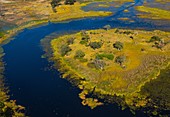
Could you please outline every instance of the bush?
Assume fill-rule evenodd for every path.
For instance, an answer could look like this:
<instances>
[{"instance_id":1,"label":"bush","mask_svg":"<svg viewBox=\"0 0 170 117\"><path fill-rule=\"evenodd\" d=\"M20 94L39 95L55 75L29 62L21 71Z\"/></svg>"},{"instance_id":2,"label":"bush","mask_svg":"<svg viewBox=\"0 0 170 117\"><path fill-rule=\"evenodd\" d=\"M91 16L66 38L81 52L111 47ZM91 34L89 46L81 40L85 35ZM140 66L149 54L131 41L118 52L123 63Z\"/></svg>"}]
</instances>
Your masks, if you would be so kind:
<instances>
[{"instance_id":1,"label":"bush","mask_svg":"<svg viewBox=\"0 0 170 117\"><path fill-rule=\"evenodd\" d=\"M68 45L73 44L75 39L73 38L68 38L67 41Z\"/></svg>"},{"instance_id":2,"label":"bush","mask_svg":"<svg viewBox=\"0 0 170 117\"><path fill-rule=\"evenodd\" d=\"M71 48L67 45L65 44L61 46L60 52L62 56L65 56L70 50L71 52Z\"/></svg>"},{"instance_id":3,"label":"bush","mask_svg":"<svg viewBox=\"0 0 170 117\"><path fill-rule=\"evenodd\" d=\"M119 33L119 29L117 29L116 28L115 33Z\"/></svg>"},{"instance_id":4,"label":"bush","mask_svg":"<svg viewBox=\"0 0 170 117\"><path fill-rule=\"evenodd\" d=\"M52 8L54 12L56 12L55 7L59 6L61 1L62 0L52 0L51 5Z\"/></svg>"},{"instance_id":5,"label":"bush","mask_svg":"<svg viewBox=\"0 0 170 117\"><path fill-rule=\"evenodd\" d=\"M85 53L81 50L77 50L74 57L77 58L83 58L85 55Z\"/></svg>"},{"instance_id":6,"label":"bush","mask_svg":"<svg viewBox=\"0 0 170 117\"><path fill-rule=\"evenodd\" d=\"M101 42L92 42L88 45L92 48L95 49L101 48L102 44Z\"/></svg>"},{"instance_id":7,"label":"bush","mask_svg":"<svg viewBox=\"0 0 170 117\"><path fill-rule=\"evenodd\" d=\"M130 31L124 31L123 34L129 35L130 34L134 34Z\"/></svg>"},{"instance_id":8,"label":"bush","mask_svg":"<svg viewBox=\"0 0 170 117\"><path fill-rule=\"evenodd\" d=\"M121 65L122 65L122 63L126 61L126 56L122 55L119 56L115 58L115 62Z\"/></svg>"},{"instance_id":9,"label":"bush","mask_svg":"<svg viewBox=\"0 0 170 117\"><path fill-rule=\"evenodd\" d=\"M86 42L88 41L82 40L81 39L80 44L84 45L88 43Z\"/></svg>"},{"instance_id":10,"label":"bush","mask_svg":"<svg viewBox=\"0 0 170 117\"><path fill-rule=\"evenodd\" d=\"M105 65L106 65L104 61L95 59L93 62L94 64L96 69L100 69L103 70Z\"/></svg>"},{"instance_id":11,"label":"bush","mask_svg":"<svg viewBox=\"0 0 170 117\"><path fill-rule=\"evenodd\" d=\"M106 30L107 30L111 29L111 26L110 25L106 25L102 28Z\"/></svg>"},{"instance_id":12,"label":"bush","mask_svg":"<svg viewBox=\"0 0 170 117\"><path fill-rule=\"evenodd\" d=\"M153 36L151 37L149 42L161 41L161 38L157 36Z\"/></svg>"},{"instance_id":13,"label":"bush","mask_svg":"<svg viewBox=\"0 0 170 117\"><path fill-rule=\"evenodd\" d=\"M68 5L75 5L73 4L77 1L75 0L65 0L65 4Z\"/></svg>"},{"instance_id":14,"label":"bush","mask_svg":"<svg viewBox=\"0 0 170 117\"><path fill-rule=\"evenodd\" d=\"M124 44L118 41L114 43L113 46L115 48L119 50L122 50L124 46L122 45Z\"/></svg>"},{"instance_id":15,"label":"bush","mask_svg":"<svg viewBox=\"0 0 170 117\"><path fill-rule=\"evenodd\" d=\"M104 58L108 58L106 59L113 60L114 59L114 55L112 54L97 54L96 57L96 59L101 59L102 60Z\"/></svg>"}]
</instances>

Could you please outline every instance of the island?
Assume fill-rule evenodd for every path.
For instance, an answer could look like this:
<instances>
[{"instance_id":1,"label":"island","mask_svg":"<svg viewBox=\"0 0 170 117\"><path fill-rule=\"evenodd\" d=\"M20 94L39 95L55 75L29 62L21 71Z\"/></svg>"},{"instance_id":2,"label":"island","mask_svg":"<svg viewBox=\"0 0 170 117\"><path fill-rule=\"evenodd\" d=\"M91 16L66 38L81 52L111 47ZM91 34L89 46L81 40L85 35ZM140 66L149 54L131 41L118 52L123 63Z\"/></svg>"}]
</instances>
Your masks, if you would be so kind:
<instances>
[{"instance_id":1,"label":"island","mask_svg":"<svg viewBox=\"0 0 170 117\"><path fill-rule=\"evenodd\" d=\"M51 46L53 53L52 60L56 63L55 65L62 74L62 77L68 79L72 83L81 89L82 92L78 95L82 100L82 104L90 106L92 109L99 105L105 104L104 102L99 100L103 99L107 102L117 103L122 106L122 109L129 107L132 111L139 110L144 107L148 113L155 115L160 113L158 111L163 110L170 109L169 102L169 98L170 94L168 93L169 89L168 89L163 93L156 93L157 91L156 87L153 88L155 81L156 80L164 82L170 81L166 78L158 80L163 70L167 69L169 67L170 59L170 44L169 36L170 38L170 33L157 30L153 31L134 30L116 29L110 29L109 25L105 25L104 29L92 30L87 31L83 30L75 34L67 35L59 37L51 41ZM160 96L160 103L153 101ZM168 88L168 85L164 85L160 83L160 87ZM153 108L148 111L146 108ZM151 81L154 84L150 85Z\"/></svg>"}]
</instances>

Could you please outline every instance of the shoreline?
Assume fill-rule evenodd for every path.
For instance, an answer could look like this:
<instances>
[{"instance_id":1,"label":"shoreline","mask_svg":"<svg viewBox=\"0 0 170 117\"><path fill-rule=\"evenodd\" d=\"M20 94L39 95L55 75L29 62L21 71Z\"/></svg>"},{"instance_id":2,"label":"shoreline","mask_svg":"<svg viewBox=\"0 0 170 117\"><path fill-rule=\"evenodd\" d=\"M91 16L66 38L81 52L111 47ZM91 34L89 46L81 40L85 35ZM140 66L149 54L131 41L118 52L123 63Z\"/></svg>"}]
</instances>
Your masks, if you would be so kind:
<instances>
[{"instance_id":1,"label":"shoreline","mask_svg":"<svg viewBox=\"0 0 170 117\"><path fill-rule=\"evenodd\" d=\"M97 88L96 86L92 86L86 82L86 80L85 76L80 73L79 73L71 67L69 63L67 63L65 59L56 52L60 50L57 50L55 47L55 51L53 47L52 45L53 52L53 56L49 59L52 60L54 62L54 66L59 70L62 75L63 76L61 77L66 79L74 85L75 85L82 91L79 95L79 97L83 100L81 104L91 106L92 109L99 105L102 105L102 103L97 101L99 100L97 99L104 99L106 95L106 97L114 97L115 95L116 99L118 96L121 100L125 100L124 101L120 103L123 103L122 108L123 109L128 106L129 107L134 111L140 109L142 102L145 104L143 105L145 108L146 99L141 94L140 96L141 87L145 86L145 84L155 79L160 75L160 71L167 68L169 64L169 61L167 65L166 61L162 66L161 64L161 68L154 70L147 80L138 86L138 88L131 94L122 93L124 94L114 92L113 94ZM74 35L75 38L78 33L75 34L73 34L65 36L58 37L57 39L55 38L56 43L58 41L62 41L61 37L62 38L69 38L69 36ZM96 94L97 96L99 98L94 98L94 99L92 97L88 97L89 94ZM139 102L138 102L135 107L132 102L132 101L136 100L136 102L139 98ZM94 102L91 102L91 99L95 100ZM51 42L51 46L53 43L53 39ZM131 100L131 98L134 98L134 99ZM95 30L91 30L92 32ZM137 96L136 99L134 97ZM90 86L85 86L88 85ZM126 96L128 97L123 97ZM89 30L88 32L90 32ZM87 99L86 97L87 95ZM85 99L85 103L84 101ZM114 103L113 101L112 103ZM55 52L55 55L54 53Z\"/></svg>"}]
</instances>

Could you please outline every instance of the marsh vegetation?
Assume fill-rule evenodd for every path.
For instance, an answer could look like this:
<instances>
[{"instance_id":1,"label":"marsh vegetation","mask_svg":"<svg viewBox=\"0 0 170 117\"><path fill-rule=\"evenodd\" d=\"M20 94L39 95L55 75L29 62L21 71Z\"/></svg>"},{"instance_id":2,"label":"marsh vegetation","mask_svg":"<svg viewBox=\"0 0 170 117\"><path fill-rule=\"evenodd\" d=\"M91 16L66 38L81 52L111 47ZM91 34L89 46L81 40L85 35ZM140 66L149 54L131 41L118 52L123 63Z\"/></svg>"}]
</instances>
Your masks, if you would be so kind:
<instances>
[{"instance_id":1,"label":"marsh vegetation","mask_svg":"<svg viewBox=\"0 0 170 117\"><path fill-rule=\"evenodd\" d=\"M143 108L148 105L149 101L148 97L142 93L140 93L141 87L145 86L145 83L149 82L156 78L160 74L160 70L166 68L169 64L170 57L170 53L169 48L170 48L169 39L170 33L161 31L151 31L131 30L115 29L105 30L101 29L97 30L83 31L75 34L63 36L58 38L51 41L51 44L53 52L53 60L58 64L59 64L58 68L63 74L63 78L67 78L71 81L75 82L78 87L82 90L80 97L83 101L82 100L82 104L94 107L103 104L96 99L96 98L92 100L89 94L97 94L99 98L103 96L101 95L106 95L112 97L116 96L123 99L122 106L127 106L134 110L138 109ZM63 56L61 51L64 43L65 45L70 38L74 38L74 42L68 46L70 50Z\"/></svg>"}]
</instances>

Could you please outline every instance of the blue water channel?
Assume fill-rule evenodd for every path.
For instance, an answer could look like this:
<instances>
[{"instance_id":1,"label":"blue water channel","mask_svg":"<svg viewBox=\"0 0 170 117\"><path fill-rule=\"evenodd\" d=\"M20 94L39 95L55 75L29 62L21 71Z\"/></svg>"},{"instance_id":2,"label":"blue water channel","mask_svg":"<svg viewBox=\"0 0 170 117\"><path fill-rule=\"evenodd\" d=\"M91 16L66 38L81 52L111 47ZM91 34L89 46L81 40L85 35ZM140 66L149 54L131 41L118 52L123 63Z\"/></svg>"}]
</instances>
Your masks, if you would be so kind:
<instances>
[{"instance_id":1,"label":"blue water channel","mask_svg":"<svg viewBox=\"0 0 170 117\"><path fill-rule=\"evenodd\" d=\"M6 84L10 90L9 94L11 97L11 99L17 100L17 103L26 107L26 115L33 117L131 117L134 115L127 109L123 111L115 104L107 104L103 106L98 107L92 110L88 107L82 105L80 100L78 96L80 90L73 86L66 80L61 78L59 72L55 69L51 67L52 63L49 63L47 59L41 57L44 53L44 52L40 43L40 40L51 34L59 35L77 32L81 30L98 29L104 26L109 24L113 28L143 29L150 30L158 29L167 31L170 30L170 25L169 23L157 21L158 20L153 21L136 17L137 12L134 8L134 6L143 4L143 0L137 0L133 3L129 2L124 4L118 8L109 8L107 9L115 13L112 16L104 17L87 18L57 23L50 23L40 26L34 28L26 29L14 36L14 40L3 46L5 54L2 60L6 63L5 66L5 74ZM127 17L135 22L125 21L119 20L120 17ZM137 112L136 117L145 117L146 115L142 114L142 112ZM122 11L128 8L130 12L126 13ZM90 9L90 5L83 8L85 10ZM104 10L105 8L101 9L99 10Z\"/></svg>"}]
</instances>

